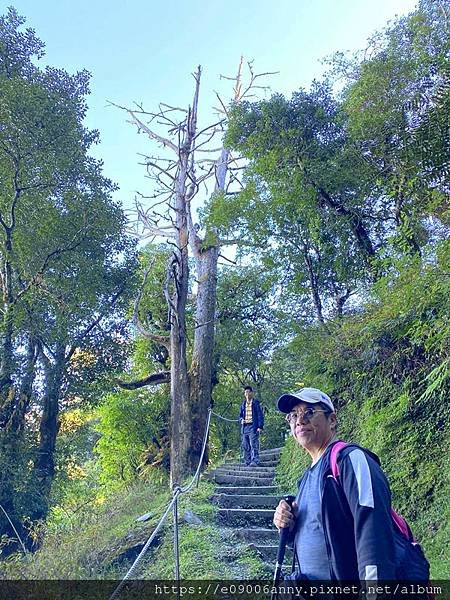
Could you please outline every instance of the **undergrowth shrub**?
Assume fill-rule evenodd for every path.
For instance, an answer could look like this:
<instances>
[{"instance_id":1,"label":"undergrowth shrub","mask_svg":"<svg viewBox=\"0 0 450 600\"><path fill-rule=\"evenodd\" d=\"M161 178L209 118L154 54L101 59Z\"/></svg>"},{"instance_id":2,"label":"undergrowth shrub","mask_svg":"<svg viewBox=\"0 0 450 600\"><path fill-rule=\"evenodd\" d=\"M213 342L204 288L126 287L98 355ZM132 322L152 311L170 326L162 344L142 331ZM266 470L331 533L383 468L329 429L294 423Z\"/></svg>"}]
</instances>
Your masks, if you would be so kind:
<instances>
[{"instance_id":1,"label":"undergrowth shrub","mask_svg":"<svg viewBox=\"0 0 450 600\"><path fill-rule=\"evenodd\" d=\"M123 391L107 395L97 411L98 423L95 430L100 434L95 449L100 468L99 482L108 489L116 489L136 481L141 477L157 479L163 481L168 471L169 464L168 453L168 419L169 401L165 390L161 388L154 391L145 390Z\"/></svg>"}]
</instances>

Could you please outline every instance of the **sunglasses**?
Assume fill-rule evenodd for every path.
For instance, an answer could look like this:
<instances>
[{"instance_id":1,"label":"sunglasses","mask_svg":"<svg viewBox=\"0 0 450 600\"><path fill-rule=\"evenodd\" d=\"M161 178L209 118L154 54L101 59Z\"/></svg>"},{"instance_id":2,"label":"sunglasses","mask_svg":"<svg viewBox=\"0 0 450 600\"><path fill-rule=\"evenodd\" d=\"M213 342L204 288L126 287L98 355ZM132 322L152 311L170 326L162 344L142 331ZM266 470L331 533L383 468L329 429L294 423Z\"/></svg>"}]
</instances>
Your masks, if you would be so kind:
<instances>
[{"instance_id":1,"label":"sunglasses","mask_svg":"<svg viewBox=\"0 0 450 600\"><path fill-rule=\"evenodd\" d=\"M322 413L329 414L330 411L313 408L308 408L301 411L294 412L296 411L291 412L286 415L285 420L290 424L296 423L298 419L310 421L314 417L316 413Z\"/></svg>"}]
</instances>

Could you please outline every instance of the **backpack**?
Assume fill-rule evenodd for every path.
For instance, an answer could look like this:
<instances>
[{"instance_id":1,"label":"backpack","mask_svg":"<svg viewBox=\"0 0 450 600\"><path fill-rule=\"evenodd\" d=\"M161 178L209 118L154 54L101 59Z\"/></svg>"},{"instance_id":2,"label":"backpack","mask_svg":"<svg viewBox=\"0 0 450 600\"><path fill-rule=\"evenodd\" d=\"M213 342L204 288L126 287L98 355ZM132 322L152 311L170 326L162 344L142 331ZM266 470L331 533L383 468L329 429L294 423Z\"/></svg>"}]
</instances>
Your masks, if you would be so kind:
<instances>
[{"instance_id":1,"label":"backpack","mask_svg":"<svg viewBox=\"0 0 450 600\"><path fill-rule=\"evenodd\" d=\"M402 517L391 507L391 517L393 526L396 562L396 571L397 579L403 581L414 581L429 582L429 564L425 556L421 547L417 542L406 520ZM330 466L333 478L338 484L339 470L337 462L339 452L345 447L355 445L340 441L333 445L330 454Z\"/></svg>"}]
</instances>

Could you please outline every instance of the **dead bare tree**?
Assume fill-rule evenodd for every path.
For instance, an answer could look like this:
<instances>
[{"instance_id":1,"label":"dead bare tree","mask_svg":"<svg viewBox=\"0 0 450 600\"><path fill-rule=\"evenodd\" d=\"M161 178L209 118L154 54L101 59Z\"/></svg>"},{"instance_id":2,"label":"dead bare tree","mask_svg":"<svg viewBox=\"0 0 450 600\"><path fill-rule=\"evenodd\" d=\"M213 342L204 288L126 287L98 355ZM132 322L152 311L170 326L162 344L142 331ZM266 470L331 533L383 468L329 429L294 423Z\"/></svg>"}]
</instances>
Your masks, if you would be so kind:
<instances>
[{"instance_id":1,"label":"dead bare tree","mask_svg":"<svg viewBox=\"0 0 450 600\"><path fill-rule=\"evenodd\" d=\"M201 71L200 66L194 74L195 88L192 104L187 110L161 103L157 112L146 112L141 104L132 109L121 107L128 113L129 121L163 150L158 156L145 156L143 164L154 184L154 194L149 197L140 196L136 203L134 230L142 239L158 236L166 239L173 249L167 268L165 295L169 309L170 337L164 338L159 334L144 329L138 318L138 300L135 309L135 319L139 331L159 344L164 344L170 351L171 428L171 483L176 484L195 469L199 461L206 422L206 414L211 402L215 318L218 259L222 245L234 242L231 240L219 240L216 231L205 231L202 237L199 226L194 223L192 203L198 194L233 194L236 189L239 160L225 147L214 148L215 138L224 135L228 115L226 106L218 96L220 104L217 121L204 128L198 128L198 111ZM187 352L188 336L186 324L186 311L189 287L189 248L195 261L196 279L194 340L190 361ZM257 79L270 73L254 74L251 63L247 63L249 71L249 83L244 87L242 83L243 60L241 59L237 76L229 79L234 82L233 102L238 102L258 86ZM167 373L148 376L149 383L167 381ZM159 133L161 128L165 130L164 136ZM219 158L208 158L215 155Z\"/></svg>"}]
</instances>

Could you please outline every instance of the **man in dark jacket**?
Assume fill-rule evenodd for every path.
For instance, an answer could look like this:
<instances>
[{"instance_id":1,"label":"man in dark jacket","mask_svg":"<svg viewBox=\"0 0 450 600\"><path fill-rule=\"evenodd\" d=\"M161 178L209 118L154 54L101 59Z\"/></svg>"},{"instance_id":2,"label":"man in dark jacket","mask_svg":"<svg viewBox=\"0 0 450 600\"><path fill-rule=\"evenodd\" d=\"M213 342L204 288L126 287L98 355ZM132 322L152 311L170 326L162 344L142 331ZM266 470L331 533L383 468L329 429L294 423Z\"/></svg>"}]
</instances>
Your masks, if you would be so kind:
<instances>
[{"instance_id":1,"label":"man in dark jacket","mask_svg":"<svg viewBox=\"0 0 450 600\"><path fill-rule=\"evenodd\" d=\"M288 526L298 566L298 577L313 580L365 581L372 580L396 580L396 562L393 525L391 515L391 496L388 483L376 456L369 451L354 445L348 445L338 454L339 482L331 475L330 454L333 444L337 442L336 429L336 415L330 398L318 389L305 387L299 391L281 396L278 401L278 407L281 412L286 413L291 432L299 445L309 453L313 463L300 479L298 494L292 510L284 500L280 501L274 516L274 524L280 529Z\"/></svg>"},{"instance_id":2,"label":"man in dark jacket","mask_svg":"<svg viewBox=\"0 0 450 600\"><path fill-rule=\"evenodd\" d=\"M242 445L244 456L244 461L247 466L259 466L259 433L263 430L264 424L264 418L260 403L257 399L253 398L253 388L250 386L245 386L244 391L245 399L240 408L240 415L239 417L241 425Z\"/></svg>"}]
</instances>

